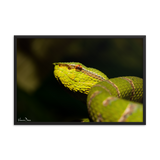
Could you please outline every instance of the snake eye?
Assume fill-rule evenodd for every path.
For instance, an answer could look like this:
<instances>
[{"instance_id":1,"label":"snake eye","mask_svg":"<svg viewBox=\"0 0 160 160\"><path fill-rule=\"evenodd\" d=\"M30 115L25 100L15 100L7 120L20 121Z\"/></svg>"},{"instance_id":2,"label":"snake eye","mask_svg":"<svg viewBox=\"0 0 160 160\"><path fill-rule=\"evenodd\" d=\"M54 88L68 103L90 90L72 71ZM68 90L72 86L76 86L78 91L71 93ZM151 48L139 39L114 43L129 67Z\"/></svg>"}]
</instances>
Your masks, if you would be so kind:
<instances>
[{"instance_id":1,"label":"snake eye","mask_svg":"<svg viewBox=\"0 0 160 160\"><path fill-rule=\"evenodd\" d=\"M81 71L82 70L82 66L80 65L76 65L75 67L76 71Z\"/></svg>"}]
</instances>

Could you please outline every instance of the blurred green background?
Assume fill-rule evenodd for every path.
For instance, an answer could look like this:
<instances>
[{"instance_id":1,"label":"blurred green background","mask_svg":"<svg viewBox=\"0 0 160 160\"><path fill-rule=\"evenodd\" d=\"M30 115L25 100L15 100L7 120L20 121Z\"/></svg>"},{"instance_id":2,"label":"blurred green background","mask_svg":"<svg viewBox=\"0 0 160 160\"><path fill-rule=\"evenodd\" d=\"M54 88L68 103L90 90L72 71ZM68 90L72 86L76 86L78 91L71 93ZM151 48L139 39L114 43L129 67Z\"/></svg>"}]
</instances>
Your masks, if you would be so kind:
<instances>
[{"instance_id":1,"label":"blurred green background","mask_svg":"<svg viewBox=\"0 0 160 160\"><path fill-rule=\"evenodd\" d=\"M80 62L86 66L98 69L104 73L110 78L121 76L137 76L143 78L143 38L98 38L94 37L88 38L80 38L73 37L67 38L43 38L43 35L42 38L17 38L17 53L15 53L17 57L17 121L19 118L23 119L26 117L32 121L30 122L63 122L74 121L81 118L88 118L87 109L86 105L79 101L75 99L66 92L61 87L56 80L53 74L53 67L52 63L57 62Z\"/></svg>"}]
</instances>

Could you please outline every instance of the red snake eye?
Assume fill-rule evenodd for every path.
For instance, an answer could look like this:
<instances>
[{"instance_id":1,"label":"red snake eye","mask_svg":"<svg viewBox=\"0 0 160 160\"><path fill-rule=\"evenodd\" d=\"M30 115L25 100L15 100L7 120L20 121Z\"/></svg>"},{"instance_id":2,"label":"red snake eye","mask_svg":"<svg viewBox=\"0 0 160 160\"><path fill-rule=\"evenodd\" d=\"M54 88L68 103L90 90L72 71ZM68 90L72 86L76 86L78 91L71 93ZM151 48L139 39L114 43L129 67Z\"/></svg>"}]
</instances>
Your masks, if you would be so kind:
<instances>
[{"instance_id":1,"label":"red snake eye","mask_svg":"<svg viewBox=\"0 0 160 160\"><path fill-rule=\"evenodd\" d=\"M82 70L82 66L80 65L76 65L75 67L76 71L81 71Z\"/></svg>"}]
</instances>

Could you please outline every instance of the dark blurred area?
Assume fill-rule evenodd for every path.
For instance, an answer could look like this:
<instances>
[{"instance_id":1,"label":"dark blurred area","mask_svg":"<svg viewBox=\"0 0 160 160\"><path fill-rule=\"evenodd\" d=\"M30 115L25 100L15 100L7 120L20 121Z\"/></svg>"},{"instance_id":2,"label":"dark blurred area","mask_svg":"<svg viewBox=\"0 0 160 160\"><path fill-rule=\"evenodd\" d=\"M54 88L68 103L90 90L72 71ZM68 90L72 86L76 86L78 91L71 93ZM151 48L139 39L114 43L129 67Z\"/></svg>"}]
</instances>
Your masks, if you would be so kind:
<instances>
[{"instance_id":1,"label":"dark blurred area","mask_svg":"<svg viewBox=\"0 0 160 160\"><path fill-rule=\"evenodd\" d=\"M17 43L17 64L17 121L19 118L23 119L26 117L32 121L30 122L62 122L73 121L82 118L87 118L88 116L87 109L86 105L79 101L75 99L66 92L61 87L56 80L53 74L53 67L52 63L57 62L80 62L86 66L98 69L104 73L110 78L122 76L137 76L143 78L143 38L74 38L45 38L17 38Z\"/></svg>"}]
</instances>

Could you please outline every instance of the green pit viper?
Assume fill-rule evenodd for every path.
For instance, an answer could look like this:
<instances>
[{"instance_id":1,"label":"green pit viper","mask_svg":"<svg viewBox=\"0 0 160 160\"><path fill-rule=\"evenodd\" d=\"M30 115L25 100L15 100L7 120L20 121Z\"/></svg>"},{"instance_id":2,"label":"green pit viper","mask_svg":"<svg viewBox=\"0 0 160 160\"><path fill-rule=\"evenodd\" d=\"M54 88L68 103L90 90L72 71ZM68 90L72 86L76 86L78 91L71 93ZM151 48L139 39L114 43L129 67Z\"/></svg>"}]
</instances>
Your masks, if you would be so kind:
<instances>
[{"instance_id":1,"label":"green pit viper","mask_svg":"<svg viewBox=\"0 0 160 160\"><path fill-rule=\"evenodd\" d=\"M54 72L55 78L59 81L61 85L77 98L87 103L87 107L90 121L93 122L143 122L143 79L137 77L131 76L121 77L109 79L105 74L100 71L96 69L87 67L82 64L78 62L59 62L57 63L53 63L54 67ZM88 119L85 119L81 122L88 122Z\"/></svg>"}]
</instances>

